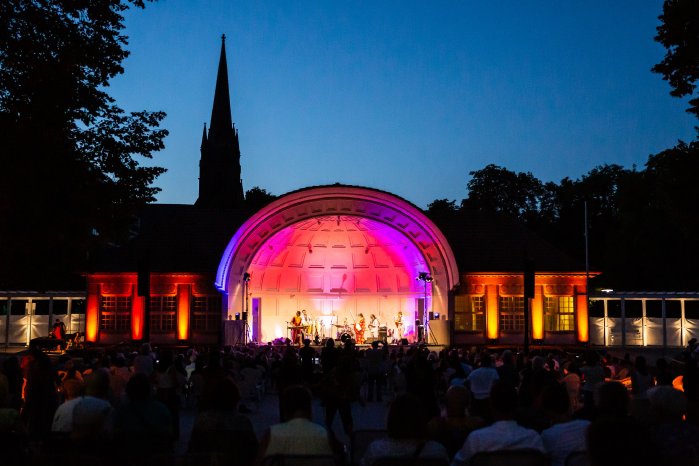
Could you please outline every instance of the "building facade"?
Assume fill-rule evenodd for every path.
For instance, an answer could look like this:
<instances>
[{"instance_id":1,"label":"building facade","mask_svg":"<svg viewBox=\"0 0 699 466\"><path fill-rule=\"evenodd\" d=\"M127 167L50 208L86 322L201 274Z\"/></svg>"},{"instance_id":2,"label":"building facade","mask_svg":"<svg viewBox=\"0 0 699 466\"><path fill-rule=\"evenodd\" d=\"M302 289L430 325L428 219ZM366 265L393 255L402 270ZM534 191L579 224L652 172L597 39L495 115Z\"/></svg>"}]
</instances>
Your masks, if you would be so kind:
<instances>
[{"instance_id":1,"label":"building facade","mask_svg":"<svg viewBox=\"0 0 699 466\"><path fill-rule=\"evenodd\" d=\"M394 339L421 340L440 344L521 343L525 326L525 305L530 301L531 324L529 330L532 341L550 344L576 344L589 342L586 276L575 262L518 225L468 212L441 228L413 204L388 192L365 187L338 185L311 187L285 194L254 213L246 210L240 173L239 139L231 115L224 41L222 45L210 126L202 135L199 198L194 205L149 205L142 213L135 239L130 243L97 256L87 279L85 334L88 342L108 344L126 340L166 343L186 342L202 344L222 342L226 321L244 320L247 339L264 342L289 336L292 317L304 309L310 322L303 327L312 336L336 338L348 332L354 335L363 315L366 326L374 315L382 331ZM524 298L524 263L534 263L533 296Z\"/></svg>"}]
</instances>

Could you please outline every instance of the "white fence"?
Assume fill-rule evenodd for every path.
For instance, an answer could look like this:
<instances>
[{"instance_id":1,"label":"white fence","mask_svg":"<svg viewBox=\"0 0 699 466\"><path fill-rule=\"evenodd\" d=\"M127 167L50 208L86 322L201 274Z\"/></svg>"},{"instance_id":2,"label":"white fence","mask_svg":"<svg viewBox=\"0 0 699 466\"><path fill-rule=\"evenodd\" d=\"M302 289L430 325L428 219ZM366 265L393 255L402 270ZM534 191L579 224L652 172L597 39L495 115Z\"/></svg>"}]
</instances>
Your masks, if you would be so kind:
<instances>
[{"instance_id":1,"label":"white fence","mask_svg":"<svg viewBox=\"0 0 699 466\"><path fill-rule=\"evenodd\" d=\"M610 292L590 297L589 313L590 329L590 344L611 347L620 346L685 347L691 338L699 338L699 293L670 293Z\"/></svg>"},{"instance_id":2,"label":"white fence","mask_svg":"<svg viewBox=\"0 0 699 466\"><path fill-rule=\"evenodd\" d=\"M0 292L0 345L9 346L22 345L26 347L33 338L48 336L54 319L58 318L65 322L67 333L85 332L85 312L86 294L82 292L45 292L47 293L14 291L12 292Z\"/></svg>"}]
</instances>

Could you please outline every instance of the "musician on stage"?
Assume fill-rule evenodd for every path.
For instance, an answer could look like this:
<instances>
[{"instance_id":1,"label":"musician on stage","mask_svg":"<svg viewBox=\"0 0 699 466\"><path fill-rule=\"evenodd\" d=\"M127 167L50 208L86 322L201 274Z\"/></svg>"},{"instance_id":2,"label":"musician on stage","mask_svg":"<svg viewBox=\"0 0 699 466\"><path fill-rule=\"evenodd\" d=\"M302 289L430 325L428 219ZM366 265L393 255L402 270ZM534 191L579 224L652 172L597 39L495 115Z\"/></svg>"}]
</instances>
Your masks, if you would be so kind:
<instances>
[{"instance_id":1,"label":"musician on stage","mask_svg":"<svg viewBox=\"0 0 699 466\"><path fill-rule=\"evenodd\" d=\"M362 313L359 313L357 322L355 324L355 339L357 344L364 344L364 333L366 324L365 319Z\"/></svg>"},{"instance_id":2,"label":"musician on stage","mask_svg":"<svg viewBox=\"0 0 699 466\"><path fill-rule=\"evenodd\" d=\"M404 337L405 332L403 320L403 316L402 311L399 311L395 319L396 333L395 337L394 338L399 341Z\"/></svg>"},{"instance_id":3,"label":"musician on stage","mask_svg":"<svg viewBox=\"0 0 699 466\"><path fill-rule=\"evenodd\" d=\"M369 328L370 334L372 339L377 340L379 336L379 330L380 324L377 318L374 314L371 314L370 316L368 328Z\"/></svg>"},{"instance_id":4,"label":"musician on stage","mask_svg":"<svg viewBox=\"0 0 699 466\"><path fill-rule=\"evenodd\" d=\"M301 345L302 341L302 321L301 312L297 311L295 315L291 318L290 324L292 332L292 340L293 344L297 344Z\"/></svg>"}]
</instances>

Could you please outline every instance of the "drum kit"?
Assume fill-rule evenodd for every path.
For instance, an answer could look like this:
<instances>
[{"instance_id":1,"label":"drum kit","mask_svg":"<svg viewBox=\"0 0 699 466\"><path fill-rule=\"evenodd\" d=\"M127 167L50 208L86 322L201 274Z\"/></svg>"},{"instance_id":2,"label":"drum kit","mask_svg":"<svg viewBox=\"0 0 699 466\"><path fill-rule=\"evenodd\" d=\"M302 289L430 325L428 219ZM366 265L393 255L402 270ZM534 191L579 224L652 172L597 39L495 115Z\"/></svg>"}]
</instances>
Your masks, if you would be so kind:
<instances>
[{"instance_id":1,"label":"drum kit","mask_svg":"<svg viewBox=\"0 0 699 466\"><path fill-rule=\"evenodd\" d=\"M351 326L346 324L345 325L333 324L333 326L337 328L337 339L345 343L349 341L353 341L355 337L354 333Z\"/></svg>"}]
</instances>

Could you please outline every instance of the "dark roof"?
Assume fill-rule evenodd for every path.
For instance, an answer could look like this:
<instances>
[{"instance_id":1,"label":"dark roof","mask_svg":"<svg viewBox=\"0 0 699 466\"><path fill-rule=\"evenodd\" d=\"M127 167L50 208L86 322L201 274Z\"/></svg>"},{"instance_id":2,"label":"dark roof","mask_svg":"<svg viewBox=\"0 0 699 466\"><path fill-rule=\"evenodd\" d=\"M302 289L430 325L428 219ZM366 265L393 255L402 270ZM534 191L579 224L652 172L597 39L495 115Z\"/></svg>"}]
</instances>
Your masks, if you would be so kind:
<instances>
[{"instance_id":1,"label":"dark roof","mask_svg":"<svg viewBox=\"0 0 699 466\"><path fill-rule=\"evenodd\" d=\"M137 271L140 259L147 257L152 272L201 272L215 274L226 246L238 228L250 216L245 211L232 209L209 209L187 205L163 204L149 204L140 212L136 226L136 236L125 246L112 246L99 251L91 262L91 272L102 272Z\"/></svg>"},{"instance_id":2,"label":"dark roof","mask_svg":"<svg viewBox=\"0 0 699 466\"><path fill-rule=\"evenodd\" d=\"M537 272L580 272L585 270L585 265L560 250L518 222L505 217L462 208L459 212L447 217L433 218L446 237L454 253L460 273L477 272L523 272L526 257L534 262L534 267Z\"/></svg>"},{"instance_id":3,"label":"dark roof","mask_svg":"<svg viewBox=\"0 0 699 466\"><path fill-rule=\"evenodd\" d=\"M91 263L91 272L102 272L137 271L140 258L148 256L151 272L197 272L215 274L226 246L236 231L250 215L248 211L229 209L207 209L190 205L152 204L145 207L140 214L136 235L126 246L106 248L95 255ZM460 273L477 272L523 272L525 257L533 260L536 272L584 272L584 263L569 256L521 224L505 217L463 209L456 214L432 218L444 234L454 253Z\"/></svg>"}]
</instances>

